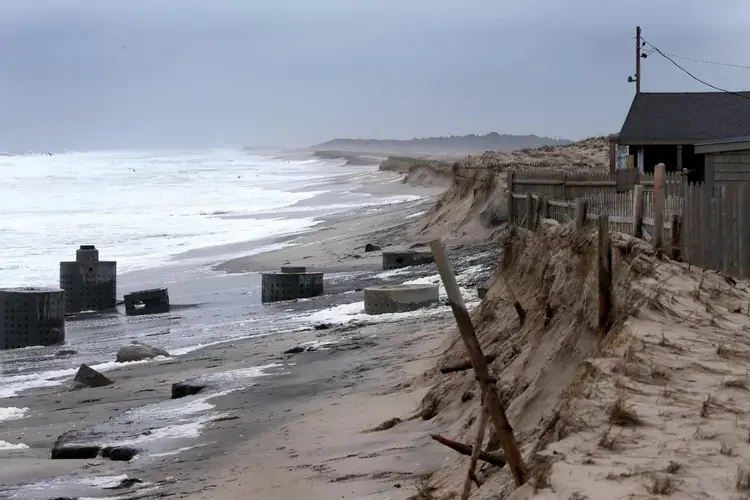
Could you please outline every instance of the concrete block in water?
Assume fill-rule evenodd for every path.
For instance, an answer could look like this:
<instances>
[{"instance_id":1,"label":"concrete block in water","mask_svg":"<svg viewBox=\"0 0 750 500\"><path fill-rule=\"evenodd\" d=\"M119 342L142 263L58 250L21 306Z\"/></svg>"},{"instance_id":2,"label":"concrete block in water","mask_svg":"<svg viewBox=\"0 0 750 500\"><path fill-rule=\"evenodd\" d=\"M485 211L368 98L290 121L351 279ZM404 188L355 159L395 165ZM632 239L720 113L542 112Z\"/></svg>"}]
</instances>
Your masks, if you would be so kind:
<instances>
[{"instance_id":1,"label":"concrete block in water","mask_svg":"<svg viewBox=\"0 0 750 500\"><path fill-rule=\"evenodd\" d=\"M364 288L365 313L373 315L411 311L432 305L437 303L439 298L439 289L438 285L427 284L423 285L411 284L404 284L400 285L381 285Z\"/></svg>"},{"instance_id":2,"label":"concrete block in water","mask_svg":"<svg viewBox=\"0 0 750 500\"><path fill-rule=\"evenodd\" d=\"M113 309L116 305L117 279L116 261L99 261L99 251L92 245L82 245L76 252L76 261L60 262L60 286L65 292L65 313L70 314L85 311L98 311Z\"/></svg>"},{"instance_id":3,"label":"concrete block in water","mask_svg":"<svg viewBox=\"0 0 750 500\"><path fill-rule=\"evenodd\" d=\"M169 312L170 306L168 292L167 288L160 288L133 292L124 296L124 302L127 315L133 315L156 314Z\"/></svg>"},{"instance_id":4,"label":"concrete block in water","mask_svg":"<svg viewBox=\"0 0 750 500\"><path fill-rule=\"evenodd\" d=\"M382 256L382 261L383 269L387 270L420 265L429 264L434 262L434 258L431 252L427 251L409 250L394 250L392 251L383 251Z\"/></svg>"},{"instance_id":5,"label":"concrete block in water","mask_svg":"<svg viewBox=\"0 0 750 500\"><path fill-rule=\"evenodd\" d=\"M323 277L323 273L305 272L296 273L288 272L283 272L279 273L262 273L262 302L270 302L290 300L313 297L324 293Z\"/></svg>"},{"instance_id":6,"label":"concrete block in water","mask_svg":"<svg viewBox=\"0 0 750 500\"><path fill-rule=\"evenodd\" d=\"M302 266L281 266L280 270L282 274L283 273L305 273L306 271L306 267Z\"/></svg>"},{"instance_id":7,"label":"concrete block in water","mask_svg":"<svg viewBox=\"0 0 750 500\"><path fill-rule=\"evenodd\" d=\"M13 288L11 289L0 289L0 349L12 349L33 346L47 346L63 343L65 339L64 304L64 291L56 288Z\"/></svg>"}]
</instances>

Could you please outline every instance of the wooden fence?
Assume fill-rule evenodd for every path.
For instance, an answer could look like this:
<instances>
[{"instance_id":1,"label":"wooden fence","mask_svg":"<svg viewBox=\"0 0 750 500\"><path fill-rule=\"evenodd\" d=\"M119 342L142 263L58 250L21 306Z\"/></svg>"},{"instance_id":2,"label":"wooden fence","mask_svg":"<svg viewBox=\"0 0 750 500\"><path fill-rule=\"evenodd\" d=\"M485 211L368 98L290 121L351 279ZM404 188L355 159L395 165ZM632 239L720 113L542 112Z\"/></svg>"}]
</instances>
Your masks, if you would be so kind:
<instances>
[{"instance_id":1,"label":"wooden fence","mask_svg":"<svg viewBox=\"0 0 750 500\"><path fill-rule=\"evenodd\" d=\"M574 223L577 231L593 226L599 215L607 215L610 229L642 238L653 243L655 247L689 264L724 272L739 279L750 278L750 183L727 184L717 187L715 194L703 184L678 185L675 181L670 186L668 174L663 182L651 180L651 190L644 184L638 185L631 191L620 193L599 191L571 200L549 196L548 192L561 194L560 183L555 184L539 182L539 186L554 186L546 192L510 192L508 206L510 222L534 229L543 218L550 218L562 223ZM520 186L535 186L530 181Z\"/></svg>"},{"instance_id":2,"label":"wooden fence","mask_svg":"<svg viewBox=\"0 0 750 500\"><path fill-rule=\"evenodd\" d=\"M728 183L717 188L715 198L705 185L689 186L685 197L683 217L683 260L692 265L722 271L738 278L750 278L750 183Z\"/></svg>"},{"instance_id":3,"label":"wooden fence","mask_svg":"<svg viewBox=\"0 0 750 500\"><path fill-rule=\"evenodd\" d=\"M643 185L647 192L653 191L654 181L654 174L641 174L636 170L618 171L614 174L601 172L581 172L573 173L547 169L522 170L508 169L507 174L508 191L517 194L525 194L529 192L536 194L542 194L551 199L572 201L580 197L588 198L593 195L622 193L632 190L636 184ZM685 189L682 174L675 172L665 173L664 182L664 189L666 196L672 196L683 197Z\"/></svg>"}]
</instances>

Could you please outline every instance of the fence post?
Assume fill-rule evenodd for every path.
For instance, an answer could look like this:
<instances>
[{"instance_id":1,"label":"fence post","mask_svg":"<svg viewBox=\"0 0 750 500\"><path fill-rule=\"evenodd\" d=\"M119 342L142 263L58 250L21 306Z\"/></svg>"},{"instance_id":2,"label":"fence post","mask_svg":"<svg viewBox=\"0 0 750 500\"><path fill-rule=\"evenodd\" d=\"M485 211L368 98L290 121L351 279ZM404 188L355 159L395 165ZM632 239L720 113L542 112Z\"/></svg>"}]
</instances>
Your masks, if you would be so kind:
<instances>
[{"instance_id":1,"label":"fence post","mask_svg":"<svg viewBox=\"0 0 750 500\"><path fill-rule=\"evenodd\" d=\"M526 205L526 228L530 230L534 230L534 212L533 195L530 191L527 192Z\"/></svg>"},{"instance_id":2,"label":"fence post","mask_svg":"<svg viewBox=\"0 0 750 500\"><path fill-rule=\"evenodd\" d=\"M583 230L586 219L587 200L583 198L576 198L575 203L575 230L577 234L580 234Z\"/></svg>"},{"instance_id":3,"label":"fence post","mask_svg":"<svg viewBox=\"0 0 750 500\"><path fill-rule=\"evenodd\" d=\"M599 256L598 263L599 315L599 332L601 336L607 334L611 326L612 294L611 286L612 278L612 259L611 244L609 236L609 217L606 213L598 216L598 252Z\"/></svg>"},{"instance_id":4,"label":"fence post","mask_svg":"<svg viewBox=\"0 0 750 500\"><path fill-rule=\"evenodd\" d=\"M512 224L514 220L513 208L514 202L513 196L514 190L514 180L515 174L514 169L509 168L506 173L507 173L507 213L508 223Z\"/></svg>"},{"instance_id":5,"label":"fence post","mask_svg":"<svg viewBox=\"0 0 750 500\"><path fill-rule=\"evenodd\" d=\"M670 253L671 253L670 257L674 260L681 260L681 217L677 214L671 214L671 224Z\"/></svg>"},{"instance_id":6,"label":"fence post","mask_svg":"<svg viewBox=\"0 0 750 500\"><path fill-rule=\"evenodd\" d=\"M653 246L658 256L661 255L664 244L664 218L665 202L664 197L665 167L664 163L658 163L655 168L654 185L653 196L654 200L653 207L653 218L654 222L653 235Z\"/></svg>"},{"instance_id":7,"label":"fence post","mask_svg":"<svg viewBox=\"0 0 750 500\"><path fill-rule=\"evenodd\" d=\"M539 195L538 199L539 209L538 211L539 215L538 219L540 223L541 220L549 218L549 209L546 195Z\"/></svg>"},{"instance_id":8,"label":"fence post","mask_svg":"<svg viewBox=\"0 0 750 500\"><path fill-rule=\"evenodd\" d=\"M567 181L567 173L564 172L562 178L562 186L561 191L562 189L562 198L563 200L567 200L567 191L566 187Z\"/></svg>"},{"instance_id":9,"label":"fence post","mask_svg":"<svg viewBox=\"0 0 750 500\"><path fill-rule=\"evenodd\" d=\"M643 238L643 231L644 195L643 197L644 187L640 184L634 185L633 214L634 224L633 235L637 238Z\"/></svg>"}]
</instances>

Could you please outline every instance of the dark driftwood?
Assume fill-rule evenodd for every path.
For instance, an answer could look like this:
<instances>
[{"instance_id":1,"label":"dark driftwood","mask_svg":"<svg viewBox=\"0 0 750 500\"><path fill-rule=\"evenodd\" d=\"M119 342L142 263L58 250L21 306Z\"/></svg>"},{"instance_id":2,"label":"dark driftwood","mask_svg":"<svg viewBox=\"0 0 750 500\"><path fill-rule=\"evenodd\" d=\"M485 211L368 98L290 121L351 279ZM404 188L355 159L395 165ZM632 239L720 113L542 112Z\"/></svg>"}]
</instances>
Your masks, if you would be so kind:
<instances>
[{"instance_id":1,"label":"dark driftwood","mask_svg":"<svg viewBox=\"0 0 750 500\"><path fill-rule=\"evenodd\" d=\"M452 440L436 434L431 434L432 439L444 445L465 456L471 456L473 448L473 446ZM493 465L500 467L504 467L507 462L506 458L502 455L495 453L491 453L483 451L479 451L478 459Z\"/></svg>"},{"instance_id":2,"label":"dark driftwood","mask_svg":"<svg viewBox=\"0 0 750 500\"><path fill-rule=\"evenodd\" d=\"M444 374L462 371L468 370L473 368L471 360L465 360L453 365L445 366L440 368L440 372ZM493 362L498 357L498 353L494 353L485 355L485 359L488 364Z\"/></svg>"},{"instance_id":3,"label":"dark driftwood","mask_svg":"<svg viewBox=\"0 0 750 500\"><path fill-rule=\"evenodd\" d=\"M523 459L521 455L511 427L500 399L495 385L491 380L489 369L477 337L470 317L460 292L454 273L445 253L445 249L439 239L429 243L437 266L467 352L472 361L473 367L492 420L516 484L521 487L525 482L525 473Z\"/></svg>"}]
</instances>

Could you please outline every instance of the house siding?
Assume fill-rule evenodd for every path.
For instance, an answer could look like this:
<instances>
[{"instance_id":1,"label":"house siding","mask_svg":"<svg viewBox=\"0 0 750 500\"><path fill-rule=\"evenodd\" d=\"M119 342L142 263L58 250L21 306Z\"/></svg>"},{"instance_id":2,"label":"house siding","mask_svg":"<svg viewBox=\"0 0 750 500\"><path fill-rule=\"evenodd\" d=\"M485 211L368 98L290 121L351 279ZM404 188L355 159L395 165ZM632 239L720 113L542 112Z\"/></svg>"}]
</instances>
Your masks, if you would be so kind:
<instances>
[{"instance_id":1,"label":"house siding","mask_svg":"<svg viewBox=\"0 0 750 500\"><path fill-rule=\"evenodd\" d=\"M729 183L745 182L750 184L750 150L740 150L731 152L719 153L710 153L706 155L706 162L711 162L713 169L713 178L714 190L720 189L722 185Z\"/></svg>"}]
</instances>

